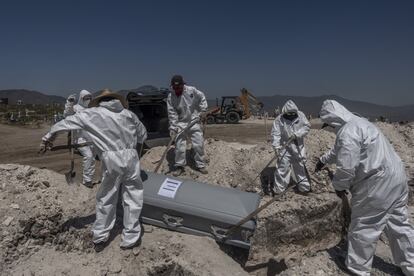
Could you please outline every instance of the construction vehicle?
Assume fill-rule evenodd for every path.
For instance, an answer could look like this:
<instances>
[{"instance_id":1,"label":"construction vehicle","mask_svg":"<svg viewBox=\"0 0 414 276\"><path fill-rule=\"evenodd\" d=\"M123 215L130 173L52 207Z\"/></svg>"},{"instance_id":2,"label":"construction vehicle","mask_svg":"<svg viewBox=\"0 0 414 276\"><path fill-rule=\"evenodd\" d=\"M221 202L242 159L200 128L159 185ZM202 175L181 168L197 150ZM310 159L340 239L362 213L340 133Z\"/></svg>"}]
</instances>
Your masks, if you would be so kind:
<instances>
[{"instance_id":1,"label":"construction vehicle","mask_svg":"<svg viewBox=\"0 0 414 276\"><path fill-rule=\"evenodd\" d=\"M207 124L224 123L229 123L233 124L237 123L242 119L246 119L250 118L253 114L258 113L263 108L263 104L253 95L246 89L242 87L240 96L223 96L221 100L221 105L218 104L218 99L216 99L216 107L212 109L207 112L206 120Z\"/></svg>"}]
</instances>

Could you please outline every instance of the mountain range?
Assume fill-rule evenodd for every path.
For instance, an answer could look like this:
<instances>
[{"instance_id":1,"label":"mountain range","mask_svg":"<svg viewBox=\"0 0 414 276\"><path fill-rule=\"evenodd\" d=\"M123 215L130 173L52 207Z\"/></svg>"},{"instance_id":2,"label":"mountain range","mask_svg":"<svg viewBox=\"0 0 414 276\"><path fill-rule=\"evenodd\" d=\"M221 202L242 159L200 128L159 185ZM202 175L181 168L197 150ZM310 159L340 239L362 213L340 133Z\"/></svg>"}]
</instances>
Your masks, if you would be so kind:
<instances>
[{"instance_id":1,"label":"mountain range","mask_svg":"<svg viewBox=\"0 0 414 276\"><path fill-rule=\"evenodd\" d=\"M299 96L289 96L275 95L271 96L258 97L258 100L265 104L264 109L271 112L277 107L281 110L285 102L290 99L294 101L297 104L298 108L306 114L310 114L314 117L317 116L324 100L328 99L335 100L345 106L349 110L369 119L374 119L382 116L392 121L414 121L414 105L396 106L398 107L392 106L381 105L360 101L351 100L334 95L327 95L311 97Z\"/></svg>"},{"instance_id":2,"label":"mountain range","mask_svg":"<svg viewBox=\"0 0 414 276\"><path fill-rule=\"evenodd\" d=\"M0 98L8 98L8 103L12 105L17 103L17 101L21 100L23 104L44 104L61 103L65 103L66 99L61 96L49 95L36 91L21 89L10 89L6 90L0 90Z\"/></svg>"},{"instance_id":3,"label":"mountain range","mask_svg":"<svg viewBox=\"0 0 414 276\"><path fill-rule=\"evenodd\" d=\"M264 105L264 109L271 114L277 106L281 110L285 102L291 98L305 114L309 114L316 118L324 100L329 99L335 100L342 104L348 109L365 117L372 119L382 116L392 121L414 121L414 104L396 107L392 106L381 105L360 101L351 100L334 95L327 95L310 97L302 96L272 95L274 96L267 96L257 97ZM7 90L0 90L0 98L9 98L9 104L15 104L19 99L25 104L38 104L65 103L65 98L61 96L47 95L41 92L21 89L11 89ZM159 91L159 89L150 85L146 85L135 89L128 89L120 90L117 92L126 97L127 93L133 91L145 94ZM216 105L216 100L212 99L208 101L210 106ZM95 95L99 94L99 91L92 94Z\"/></svg>"}]
</instances>

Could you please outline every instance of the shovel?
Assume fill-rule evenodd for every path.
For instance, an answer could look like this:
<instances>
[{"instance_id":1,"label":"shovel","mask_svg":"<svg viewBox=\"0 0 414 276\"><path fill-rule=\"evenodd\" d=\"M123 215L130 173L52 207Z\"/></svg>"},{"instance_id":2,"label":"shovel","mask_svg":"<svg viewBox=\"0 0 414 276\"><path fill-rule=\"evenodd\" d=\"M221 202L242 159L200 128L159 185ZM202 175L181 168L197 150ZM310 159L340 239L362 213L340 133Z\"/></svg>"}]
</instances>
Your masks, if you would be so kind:
<instances>
[{"instance_id":1,"label":"shovel","mask_svg":"<svg viewBox=\"0 0 414 276\"><path fill-rule=\"evenodd\" d=\"M264 170L271 165L272 162L280 157L280 156L275 155L266 165L261 172L259 172L258 176L257 174L254 180L252 181L255 182L259 176L262 174L263 170ZM279 152L280 152L286 148L294 139L292 138L290 138L283 146L280 150Z\"/></svg>"},{"instance_id":2,"label":"shovel","mask_svg":"<svg viewBox=\"0 0 414 276\"><path fill-rule=\"evenodd\" d=\"M196 119L188 124L187 126L178 133L176 135L172 136L168 143L166 148L161 158L158 162L158 164L154 171L154 173L157 173L161 166L163 162L167 155L168 151L172 144L176 139L176 137L185 131L190 128L194 125L199 122L199 119Z\"/></svg>"},{"instance_id":3,"label":"shovel","mask_svg":"<svg viewBox=\"0 0 414 276\"><path fill-rule=\"evenodd\" d=\"M50 148L50 151L55 151L67 149L76 149L87 146L91 146L93 144L90 142L86 142L84 143L69 145L62 145L54 146Z\"/></svg>"},{"instance_id":4,"label":"shovel","mask_svg":"<svg viewBox=\"0 0 414 276\"><path fill-rule=\"evenodd\" d=\"M337 191L335 190L337 196L342 200L343 212L345 228L346 234L348 231L351 220L351 206L346 191ZM329 168L325 166L323 169L327 171L328 175L332 182L333 177L333 173Z\"/></svg>"},{"instance_id":5,"label":"shovel","mask_svg":"<svg viewBox=\"0 0 414 276\"><path fill-rule=\"evenodd\" d=\"M70 131L70 137L68 140L68 145L70 148L70 156L71 160L70 171L66 173L65 174L65 178L68 185L72 185L75 184L75 179L76 173L74 169L74 147L72 146L73 144L73 131Z\"/></svg>"},{"instance_id":6,"label":"shovel","mask_svg":"<svg viewBox=\"0 0 414 276\"><path fill-rule=\"evenodd\" d=\"M305 157L304 159L301 153L301 151L298 144L297 140L294 141L294 142L296 146L297 150L299 154L299 156L301 160L301 162L305 172L307 180L308 180L310 186L310 190L313 190L311 189L312 185L311 177L310 175L305 162Z\"/></svg>"}]
</instances>

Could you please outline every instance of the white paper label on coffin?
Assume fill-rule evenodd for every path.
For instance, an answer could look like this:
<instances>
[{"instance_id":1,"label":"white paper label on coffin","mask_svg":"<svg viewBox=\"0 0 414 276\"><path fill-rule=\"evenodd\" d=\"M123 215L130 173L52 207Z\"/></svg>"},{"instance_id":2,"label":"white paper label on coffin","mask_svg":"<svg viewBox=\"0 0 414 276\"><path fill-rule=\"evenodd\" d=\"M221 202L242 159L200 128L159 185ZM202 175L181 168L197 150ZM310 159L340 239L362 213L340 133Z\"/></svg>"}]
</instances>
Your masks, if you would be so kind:
<instances>
[{"instance_id":1,"label":"white paper label on coffin","mask_svg":"<svg viewBox=\"0 0 414 276\"><path fill-rule=\"evenodd\" d=\"M176 180L168 178L167 177L161 186L158 192L158 195L169 198L175 198L176 193L182 183L181 181Z\"/></svg>"}]
</instances>

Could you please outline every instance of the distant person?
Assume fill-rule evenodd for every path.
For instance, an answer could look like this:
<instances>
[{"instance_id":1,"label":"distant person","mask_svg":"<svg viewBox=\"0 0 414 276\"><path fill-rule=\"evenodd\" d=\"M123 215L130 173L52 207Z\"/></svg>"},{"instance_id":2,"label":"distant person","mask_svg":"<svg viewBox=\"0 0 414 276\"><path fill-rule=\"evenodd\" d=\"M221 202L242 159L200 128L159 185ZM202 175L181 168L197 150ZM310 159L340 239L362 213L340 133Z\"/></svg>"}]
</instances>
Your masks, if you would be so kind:
<instances>
[{"instance_id":1,"label":"distant person","mask_svg":"<svg viewBox=\"0 0 414 276\"><path fill-rule=\"evenodd\" d=\"M371 268L378 239L384 230L388 238L395 263L400 266L405 275L414 275L414 227L409 223L407 210L408 192L407 178L404 165L389 142L377 127L366 119L356 116L334 100L325 100L320 113L320 117L323 123L332 127L336 133L336 139L334 147L322 156L316 166L315 171L319 171L327 164L336 164L336 172L333 177L332 183L336 191L344 191L349 190L352 196L351 205L351 221L348 234L348 250L346 260L346 265L349 271L358 275L370 275Z\"/></svg>"},{"instance_id":2,"label":"distant person","mask_svg":"<svg viewBox=\"0 0 414 276\"><path fill-rule=\"evenodd\" d=\"M279 161L274 177L275 182L274 191L277 194L284 192L290 182L291 176L291 165L297 182L297 188L299 192L306 193L310 191L310 185L305 165L306 161L306 155L304 143L304 138L308 133L310 129L310 124L303 112L299 111L297 106L292 100L288 100L282 108L282 113L274 121L271 133L273 140L272 144L276 155L280 156ZM291 141L284 150L280 149L289 141Z\"/></svg>"},{"instance_id":3,"label":"distant person","mask_svg":"<svg viewBox=\"0 0 414 276\"><path fill-rule=\"evenodd\" d=\"M72 130L87 130L96 151L102 163L102 182L96 196L96 219L92 229L96 252L102 251L106 245L109 238L110 230L114 227L116 216L116 210L119 192L122 196L122 203L124 210L122 240L120 245L122 249L129 249L138 244L141 231L139 219L143 203L143 186L140 174L140 161L136 147L137 143L144 143L147 137L147 133L145 127L134 113L126 109L127 103L121 95L106 90L91 102L91 107L66 118L53 126L50 131L42 138L41 151L44 152L52 143L57 133Z\"/></svg>"},{"instance_id":4,"label":"distant person","mask_svg":"<svg viewBox=\"0 0 414 276\"><path fill-rule=\"evenodd\" d=\"M82 184L89 188L93 188L93 180L95 172L95 159L92 146L86 146L80 147L78 149L83 158L83 179ZM70 95L67 100L65 105L65 109L63 114L64 118L66 118L84 110L88 107L92 99L91 93L86 90L81 90L79 94L79 98L77 103L75 106L76 95ZM76 130L72 131L73 135L73 142L76 144L80 144L88 142L90 139L87 132L83 130Z\"/></svg>"},{"instance_id":5,"label":"distant person","mask_svg":"<svg viewBox=\"0 0 414 276\"><path fill-rule=\"evenodd\" d=\"M172 138L176 136L175 147L175 163L173 175L178 176L185 172L186 160L186 144L187 138L191 139L195 162L198 170L203 174L209 173L205 167L204 154L204 138L200 123L202 119L200 116L207 111L207 102L204 93L191 86L186 85L181 75L174 75L171 80L171 86L173 90L168 96L167 102L170 134ZM197 122L188 129L185 128L194 122Z\"/></svg>"}]
</instances>

